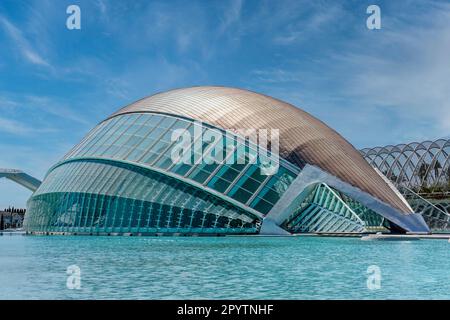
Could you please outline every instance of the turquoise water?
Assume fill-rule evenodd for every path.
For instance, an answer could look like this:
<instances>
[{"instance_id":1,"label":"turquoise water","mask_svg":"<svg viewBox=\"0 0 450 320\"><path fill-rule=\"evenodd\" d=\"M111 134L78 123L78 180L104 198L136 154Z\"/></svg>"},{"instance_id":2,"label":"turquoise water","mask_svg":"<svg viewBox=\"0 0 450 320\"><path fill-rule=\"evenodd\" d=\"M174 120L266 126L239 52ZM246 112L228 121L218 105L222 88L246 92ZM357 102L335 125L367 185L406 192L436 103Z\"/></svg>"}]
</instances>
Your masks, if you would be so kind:
<instances>
[{"instance_id":1,"label":"turquoise water","mask_svg":"<svg viewBox=\"0 0 450 320\"><path fill-rule=\"evenodd\" d=\"M7 299L419 299L450 299L450 243L444 240L398 241L363 241L353 238L285 237L222 237L218 238L188 237L93 237L71 236L0 236L0 299ZM66 268L71 265L78 265L81 270L81 290L69 290L66 285ZM367 289L367 268L371 265L377 265L381 272L381 288L374 290Z\"/></svg>"}]
</instances>

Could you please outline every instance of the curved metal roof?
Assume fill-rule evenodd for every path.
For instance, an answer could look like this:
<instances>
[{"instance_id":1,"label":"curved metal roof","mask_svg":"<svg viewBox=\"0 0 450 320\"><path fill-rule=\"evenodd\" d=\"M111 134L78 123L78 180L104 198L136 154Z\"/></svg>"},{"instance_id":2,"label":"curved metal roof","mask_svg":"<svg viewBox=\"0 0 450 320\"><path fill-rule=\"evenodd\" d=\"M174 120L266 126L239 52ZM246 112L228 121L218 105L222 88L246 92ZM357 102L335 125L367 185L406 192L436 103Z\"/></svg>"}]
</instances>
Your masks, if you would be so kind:
<instances>
[{"instance_id":1,"label":"curved metal roof","mask_svg":"<svg viewBox=\"0 0 450 320\"><path fill-rule=\"evenodd\" d=\"M306 112L290 104L268 96L245 90L235 88L206 86L177 89L153 95L135 102L119 110L110 117L122 114L136 112L152 112L170 114L202 121L221 128L231 130L247 128L264 129L279 129L280 137L280 156L299 166L303 166L305 162L315 165L348 183L372 195L382 201L389 204L404 213L412 213L406 205L351 144L335 131L319 120Z\"/></svg>"}]
</instances>

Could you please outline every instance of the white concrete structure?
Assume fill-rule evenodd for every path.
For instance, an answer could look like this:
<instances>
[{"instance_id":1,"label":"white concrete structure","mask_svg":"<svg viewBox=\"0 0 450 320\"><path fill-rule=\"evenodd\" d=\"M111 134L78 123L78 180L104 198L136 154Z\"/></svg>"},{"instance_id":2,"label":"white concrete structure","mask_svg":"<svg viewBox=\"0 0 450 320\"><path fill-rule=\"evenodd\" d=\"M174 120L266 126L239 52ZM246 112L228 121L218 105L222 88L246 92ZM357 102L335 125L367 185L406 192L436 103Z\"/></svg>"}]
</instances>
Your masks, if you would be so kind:
<instances>
[{"instance_id":1,"label":"white concrete structure","mask_svg":"<svg viewBox=\"0 0 450 320\"><path fill-rule=\"evenodd\" d=\"M40 186L41 182L41 181L27 174L20 170L14 169L8 169L0 168L0 178L6 178L17 183L34 192Z\"/></svg>"}]
</instances>

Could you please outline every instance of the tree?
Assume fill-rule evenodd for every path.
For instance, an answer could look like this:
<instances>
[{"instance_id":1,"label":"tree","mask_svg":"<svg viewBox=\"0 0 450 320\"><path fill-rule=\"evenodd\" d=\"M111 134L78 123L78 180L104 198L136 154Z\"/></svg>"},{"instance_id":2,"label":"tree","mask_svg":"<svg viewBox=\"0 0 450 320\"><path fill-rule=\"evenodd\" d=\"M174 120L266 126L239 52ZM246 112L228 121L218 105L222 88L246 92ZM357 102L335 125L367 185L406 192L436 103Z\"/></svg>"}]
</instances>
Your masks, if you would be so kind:
<instances>
[{"instance_id":1,"label":"tree","mask_svg":"<svg viewBox=\"0 0 450 320\"><path fill-rule=\"evenodd\" d=\"M2 213L0 216L0 230L4 230L4 217Z\"/></svg>"},{"instance_id":2,"label":"tree","mask_svg":"<svg viewBox=\"0 0 450 320\"><path fill-rule=\"evenodd\" d=\"M389 174L389 178L392 182L397 183L398 177L394 174L396 173L392 172Z\"/></svg>"},{"instance_id":3,"label":"tree","mask_svg":"<svg viewBox=\"0 0 450 320\"><path fill-rule=\"evenodd\" d=\"M423 161L419 168L418 175L420 179L421 186L422 188L426 187L426 182L428 174L428 170L430 166L430 165L424 162Z\"/></svg>"},{"instance_id":4,"label":"tree","mask_svg":"<svg viewBox=\"0 0 450 320\"><path fill-rule=\"evenodd\" d=\"M442 166L438 160L436 160L435 159L433 168L434 170L435 178L437 179L439 175L439 169L443 168L442 167Z\"/></svg>"},{"instance_id":5,"label":"tree","mask_svg":"<svg viewBox=\"0 0 450 320\"><path fill-rule=\"evenodd\" d=\"M447 168L446 173L446 178L447 186L450 190L450 164Z\"/></svg>"}]
</instances>

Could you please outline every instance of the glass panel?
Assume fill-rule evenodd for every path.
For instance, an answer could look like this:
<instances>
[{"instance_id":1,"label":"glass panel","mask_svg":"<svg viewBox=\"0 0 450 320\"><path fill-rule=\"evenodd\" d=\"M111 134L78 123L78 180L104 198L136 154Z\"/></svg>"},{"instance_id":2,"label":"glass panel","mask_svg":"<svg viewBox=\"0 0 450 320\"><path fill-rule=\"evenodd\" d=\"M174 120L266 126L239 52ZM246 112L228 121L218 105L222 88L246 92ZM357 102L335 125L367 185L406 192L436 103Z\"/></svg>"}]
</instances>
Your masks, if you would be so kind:
<instances>
[{"instance_id":1,"label":"glass panel","mask_svg":"<svg viewBox=\"0 0 450 320\"><path fill-rule=\"evenodd\" d=\"M255 165L251 165L249 168L230 191L228 195L234 197L236 192L244 190L252 193L256 191L264 180L265 180L266 176L260 175L260 170L259 166ZM256 180L252 178L258 178L260 181ZM245 197L238 196L242 199Z\"/></svg>"},{"instance_id":2,"label":"glass panel","mask_svg":"<svg viewBox=\"0 0 450 320\"><path fill-rule=\"evenodd\" d=\"M189 122L180 120L178 120L169 130L163 137L161 141L159 141L157 145L155 145L156 150L155 152L156 154L164 153L154 166L164 169L166 169L173 165L173 163L171 155L172 151L172 147L177 145L180 142L176 141L172 141L172 135L175 130L182 129L186 130L190 132L192 131L192 127Z\"/></svg>"},{"instance_id":3,"label":"glass panel","mask_svg":"<svg viewBox=\"0 0 450 320\"><path fill-rule=\"evenodd\" d=\"M163 116L163 121L159 123L158 127L165 129L171 127L176 120L176 118L165 116Z\"/></svg>"},{"instance_id":4,"label":"glass panel","mask_svg":"<svg viewBox=\"0 0 450 320\"><path fill-rule=\"evenodd\" d=\"M275 204L281 197L295 178L295 174L289 171L283 167L280 167L276 175L272 176L266 185L257 196L250 206L255 208L260 198L271 204Z\"/></svg>"},{"instance_id":5,"label":"glass panel","mask_svg":"<svg viewBox=\"0 0 450 320\"><path fill-rule=\"evenodd\" d=\"M217 177L218 176L214 176L208 184L208 187L212 188L217 191L223 193L228 188L231 183L230 181L227 181Z\"/></svg>"},{"instance_id":6,"label":"glass panel","mask_svg":"<svg viewBox=\"0 0 450 320\"><path fill-rule=\"evenodd\" d=\"M231 197L234 199L243 203L245 203L249 200L252 195L250 192L242 188L237 188L237 189L233 195Z\"/></svg>"},{"instance_id":7,"label":"glass panel","mask_svg":"<svg viewBox=\"0 0 450 320\"><path fill-rule=\"evenodd\" d=\"M267 186L263 188L260 194L260 197L266 201L270 203L275 204L280 198L280 194Z\"/></svg>"},{"instance_id":8,"label":"glass panel","mask_svg":"<svg viewBox=\"0 0 450 320\"><path fill-rule=\"evenodd\" d=\"M197 168L196 170L189 175L190 178L200 183L203 183L209 176L210 174L211 173Z\"/></svg>"},{"instance_id":9,"label":"glass panel","mask_svg":"<svg viewBox=\"0 0 450 320\"><path fill-rule=\"evenodd\" d=\"M233 169L235 168L239 165L234 165L230 166L223 166L219 171L217 175L218 176L223 179L231 182L238 176L241 171L242 170L237 170ZM243 165L242 168L243 170Z\"/></svg>"},{"instance_id":10,"label":"glass panel","mask_svg":"<svg viewBox=\"0 0 450 320\"><path fill-rule=\"evenodd\" d=\"M118 157L117 153L122 151L120 147L125 144L138 128L138 125L136 125L136 121L140 119L142 116L138 114L133 114L127 122L121 126L118 130L114 132L110 139L103 144L110 146L104 152L96 151L97 154L106 157L115 157L120 158L120 154Z\"/></svg>"},{"instance_id":11,"label":"glass panel","mask_svg":"<svg viewBox=\"0 0 450 320\"><path fill-rule=\"evenodd\" d=\"M175 165L171 168L170 167L170 171L179 175L184 176L192 167L191 165L187 164L180 163Z\"/></svg>"},{"instance_id":12,"label":"glass panel","mask_svg":"<svg viewBox=\"0 0 450 320\"><path fill-rule=\"evenodd\" d=\"M273 205L265 201L260 198L255 198L252 203L251 207L260 212L264 214L267 214L273 206Z\"/></svg>"},{"instance_id":13,"label":"glass panel","mask_svg":"<svg viewBox=\"0 0 450 320\"><path fill-rule=\"evenodd\" d=\"M235 178L239 175L239 171L234 170L231 166L223 165L216 175L212 178L208 184L208 187L210 187L220 192L224 192Z\"/></svg>"},{"instance_id":14,"label":"glass panel","mask_svg":"<svg viewBox=\"0 0 450 320\"><path fill-rule=\"evenodd\" d=\"M89 141L86 146L77 153L77 156L83 156L90 153L93 148L99 144L109 136L110 132L115 130L122 122L126 121L127 117L123 116L124 117L120 117L114 118L103 128L101 132L100 132Z\"/></svg>"},{"instance_id":15,"label":"glass panel","mask_svg":"<svg viewBox=\"0 0 450 320\"><path fill-rule=\"evenodd\" d=\"M98 150L100 146L110 146L120 135L128 127L131 122L136 116L132 117L133 116L126 116L120 117L116 124L107 132L105 134L102 138L95 142L95 144L88 150L86 150L86 154L93 156L98 154Z\"/></svg>"},{"instance_id":16,"label":"glass panel","mask_svg":"<svg viewBox=\"0 0 450 320\"><path fill-rule=\"evenodd\" d=\"M68 152L64 158L65 159L71 158L81 150L91 141L96 137L104 130L105 126L109 125L112 121L117 119L111 119L101 123L89 132L83 140Z\"/></svg>"}]
</instances>

